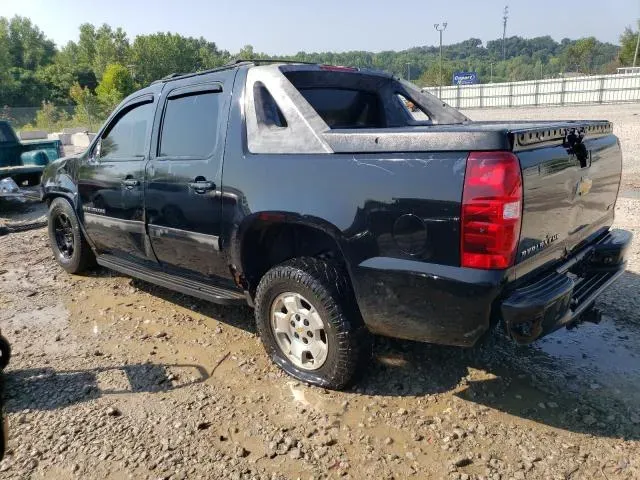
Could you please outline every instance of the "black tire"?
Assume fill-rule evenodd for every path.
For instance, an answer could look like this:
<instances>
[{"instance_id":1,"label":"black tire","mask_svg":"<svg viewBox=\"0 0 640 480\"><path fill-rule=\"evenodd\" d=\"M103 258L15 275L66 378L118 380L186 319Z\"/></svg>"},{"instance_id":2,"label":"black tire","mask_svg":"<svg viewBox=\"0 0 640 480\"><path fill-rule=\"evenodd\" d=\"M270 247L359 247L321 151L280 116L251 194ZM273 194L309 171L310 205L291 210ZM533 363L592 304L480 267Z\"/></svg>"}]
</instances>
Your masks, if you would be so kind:
<instances>
[{"instance_id":1,"label":"black tire","mask_svg":"<svg viewBox=\"0 0 640 480\"><path fill-rule=\"evenodd\" d=\"M258 331L264 346L272 361L290 375L306 383L330 389L340 390L345 388L355 381L363 369L364 364L371 357L371 339L359 313L347 275L343 268L333 263L314 258L305 257L290 260L271 269L262 278L257 288L255 300L255 315ZM304 297L316 309L322 320L327 341L327 350L326 359L320 368L313 370L306 370L297 366L288 358L278 344L271 323L271 306L278 296L287 292L295 293Z\"/></svg>"},{"instance_id":2,"label":"black tire","mask_svg":"<svg viewBox=\"0 0 640 480\"><path fill-rule=\"evenodd\" d=\"M11 355L11 351L10 346L8 342L4 337L0 336L0 370L2 370L8 365ZM2 426L0 423L0 429Z\"/></svg>"},{"instance_id":3,"label":"black tire","mask_svg":"<svg viewBox=\"0 0 640 480\"><path fill-rule=\"evenodd\" d=\"M66 271L73 274L80 273L95 265L95 257L81 230L75 213L71 205L66 199L60 198L56 198L50 203L48 218L48 229L50 244L56 260L61 267ZM59 238L64 235L61 233L66 226L67 230L67 245L63 245L64 242ZM68 243L73 244L69 249Z\"/></svg>"}]
</instances>

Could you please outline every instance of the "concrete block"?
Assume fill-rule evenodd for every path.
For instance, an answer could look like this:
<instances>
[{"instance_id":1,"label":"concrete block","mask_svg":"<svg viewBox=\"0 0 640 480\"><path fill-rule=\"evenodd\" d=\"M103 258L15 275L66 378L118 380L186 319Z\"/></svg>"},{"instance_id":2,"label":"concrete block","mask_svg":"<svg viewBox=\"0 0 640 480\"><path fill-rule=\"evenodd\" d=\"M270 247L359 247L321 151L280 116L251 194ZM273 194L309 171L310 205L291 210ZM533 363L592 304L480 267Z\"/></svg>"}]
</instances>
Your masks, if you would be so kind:
<instances>
[{"instance_id":1,"label":"concrete block","mask_svg":"<svg viewBox=\"0 0 640 480\"><path fill-rule=\"evenodd\" d=\"M96 134L91 134L92 136L86 133L76 133L71 135L71 144L76 147L81 147L85 148L89 146L91 142L92 138L94 138Z\"/></svg>"},{"instance_id":2,"label":"concrete block","mask_svg":"<svg viewBox=\"0 0 640 480\"><path fill-rule=\"evenodd\" d=\"M83 126L80 127L64 128L62 133L69 134L83 133L88 132L89 129L86 127L81 127Z\"/></svg>"},{"instance_id":3,"label":"concrete block","mask_svg":"<svg viewBox=\"0 0 640 480\"><path fill-rule=\"evenodd\" d=\"M64 145L71 145L71 134L63 133L53 133L48 135L48 139L53 140L60 140L63 146Z\"/></svg>"},{"instance_id":4,"label":"concrete block","mask_svg":"<svg viewBox=\"0 0 640 480\"><path fill-rule=\"evenodd\" d=\"M30 140L43 139L47 139L48 133L45 131L37 130L33 130L35 131L20 131L18 134L21 140Z\"/></svg>"}]
</instances>

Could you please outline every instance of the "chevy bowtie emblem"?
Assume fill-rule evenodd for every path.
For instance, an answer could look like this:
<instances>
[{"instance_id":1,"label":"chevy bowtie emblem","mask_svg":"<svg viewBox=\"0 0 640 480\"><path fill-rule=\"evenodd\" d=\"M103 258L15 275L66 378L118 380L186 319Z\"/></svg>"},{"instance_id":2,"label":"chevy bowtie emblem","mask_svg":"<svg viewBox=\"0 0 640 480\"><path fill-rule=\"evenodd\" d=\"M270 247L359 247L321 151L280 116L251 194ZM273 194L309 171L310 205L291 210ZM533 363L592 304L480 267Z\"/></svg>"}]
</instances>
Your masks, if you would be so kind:
<instances>
[{"instance_id":1,"label":"chevy bowtie emblem","mask_svg":"<svg viewBox=\"0 0 640 480\"><path fill-rule=\"evenodd\" d=\"M577 195L582 196L586 195L591 189L593 181L590 178L586 177L582 177L578 183L577 186L577 192L576 190Z\"/></svg>"}]
</instances>

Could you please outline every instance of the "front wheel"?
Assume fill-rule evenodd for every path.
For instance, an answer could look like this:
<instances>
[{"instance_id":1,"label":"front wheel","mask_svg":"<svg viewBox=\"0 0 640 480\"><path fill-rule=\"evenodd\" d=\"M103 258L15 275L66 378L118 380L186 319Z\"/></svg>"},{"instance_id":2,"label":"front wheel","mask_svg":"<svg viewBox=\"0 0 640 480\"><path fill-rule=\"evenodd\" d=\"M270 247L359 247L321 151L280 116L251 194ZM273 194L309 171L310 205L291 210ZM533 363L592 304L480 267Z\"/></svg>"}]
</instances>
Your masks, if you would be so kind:
<instances>
[{"instance_id":1,"label":"front wheel","mask_svg":"<svg viewBox=\"0 0 640 480\"><path fill-rule=\"evenodd\" d=\"M343 389L355 380L371 353L370 337L363 323L355 302L346 273L340 266L315 258L299 258L288 261L269 270L259 283L255 298L257 328L265 348L273 361L291 376L310 384L332 389Z\"/></svg>"},{"instance_id":2,"label":"front wheel","mask_svg":"<svg viewBox=\"0 0 640 480\"><path fill-rule=\"evenodd\" d=\"M51 203L48 216L48 231L50 244L57 262L63 269L72 274L79 273L86 270L95 264L95 257L82 232L76 216L70 203L66 200L62 198L56 198Z\"/></svg>"}]
</instances>

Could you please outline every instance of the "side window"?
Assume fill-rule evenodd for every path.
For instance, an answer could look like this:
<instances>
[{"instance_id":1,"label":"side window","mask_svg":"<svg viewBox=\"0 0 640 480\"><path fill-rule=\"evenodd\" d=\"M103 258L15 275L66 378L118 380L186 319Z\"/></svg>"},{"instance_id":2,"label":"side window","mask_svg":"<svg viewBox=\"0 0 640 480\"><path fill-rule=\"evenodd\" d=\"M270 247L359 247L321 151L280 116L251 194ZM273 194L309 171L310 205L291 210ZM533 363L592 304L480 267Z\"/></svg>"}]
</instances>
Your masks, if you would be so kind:
<instances>
[{"instance_id":1,"label":"side window","mask_svg":"<svg viewBox=\"0 0 640 480\"><path fill-rule=\"evenodd\" d=\"M114 122L102 136L101 143L100 158L103 160L123 160L144 157L145 153L145 145L150 136L154 112L154 105L152 102L137 105L127 111Z\"/></svg>"},{"instance_id":2,"label":"side window","mask_svg":"<svg viewBox=\"0 0 640 480\"><path fill-rule=\"evenodd\" d=\"M256 114L259 125L274 128L283 128L287 127L287 123L285 117L271 94L262 82L255 82L253 89Z\"/></svg>"},{"instance_id":3,"label":"side window","mask_svg":"<svg viewBox=\"0 0 640 480\"><path fill-rule=\"evenodd\" d=\"M428 115L415 104L412 100L408 99L401 94L397 94L397 98L400 102L405 111L416 121L428 121L429 119Z\"/></svg>"},{"instance_id":4,"label":"side window","mask_svg":"<svg viewBox=\"0 0 640 480\"><path fill-rule=\"evenodd\" d=\"M218 141L218 125L219 113L223 97L219 92L201 92L168 99L165 109L159 149L159 157L175 157L206 158L212 154Z\"/></svg>"}]
</instances>

